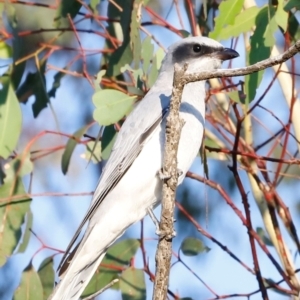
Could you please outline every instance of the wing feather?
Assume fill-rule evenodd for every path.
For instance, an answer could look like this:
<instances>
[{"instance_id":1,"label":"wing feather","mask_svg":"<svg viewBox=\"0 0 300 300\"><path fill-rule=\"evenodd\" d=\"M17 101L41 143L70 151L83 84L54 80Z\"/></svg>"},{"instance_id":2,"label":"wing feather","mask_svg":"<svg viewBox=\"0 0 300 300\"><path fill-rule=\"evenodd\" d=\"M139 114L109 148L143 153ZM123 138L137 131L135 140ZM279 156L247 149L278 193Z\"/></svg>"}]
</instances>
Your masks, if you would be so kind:
<instances>
[{"instance_id":1,"label":"wing feather","mask_svg":"<svg viewBox=\"0 0 300 300\"><path fill-rule=\"evenodd\" d=\"M159 125L168 112L168 105L169 101L153 101L153 94L152 97L152 103L151 115L145 110L143 106L147 106L150 98L149 92L139 105L127 119L124 123L113 148L108 162L103 171L93 197L92 203L89 209L68 246L64 255L58 267L59 275L62 275L68 267L77 250L80 243L70 252L84 226L90 219L101 203L107 195L119 182L140 152L145 142ZM145 118L141 118L140 112L146 112ZM134 123L135 119L139 121L139 124Z\"/></svg>"}]
</instances>

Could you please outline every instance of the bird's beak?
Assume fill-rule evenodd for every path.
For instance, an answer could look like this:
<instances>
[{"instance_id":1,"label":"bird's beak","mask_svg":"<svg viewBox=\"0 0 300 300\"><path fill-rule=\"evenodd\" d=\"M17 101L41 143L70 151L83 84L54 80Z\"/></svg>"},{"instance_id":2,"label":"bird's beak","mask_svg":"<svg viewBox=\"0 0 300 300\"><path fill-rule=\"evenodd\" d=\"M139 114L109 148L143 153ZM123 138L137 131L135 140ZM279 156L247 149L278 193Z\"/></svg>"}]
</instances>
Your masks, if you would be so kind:
<instances>
[{"instance_id":1,"label":"bird's beak","mask_svg":"<svg viewBox=\"0 0 300 300\"><path fill-rule=\"evenodd\" d=\"M239 53L236 51L230 48L224 48L220 50L213 53L213 57L214 56L219 59L223 61L235 58L239 56Z\"/></svg>"}]
</instances>

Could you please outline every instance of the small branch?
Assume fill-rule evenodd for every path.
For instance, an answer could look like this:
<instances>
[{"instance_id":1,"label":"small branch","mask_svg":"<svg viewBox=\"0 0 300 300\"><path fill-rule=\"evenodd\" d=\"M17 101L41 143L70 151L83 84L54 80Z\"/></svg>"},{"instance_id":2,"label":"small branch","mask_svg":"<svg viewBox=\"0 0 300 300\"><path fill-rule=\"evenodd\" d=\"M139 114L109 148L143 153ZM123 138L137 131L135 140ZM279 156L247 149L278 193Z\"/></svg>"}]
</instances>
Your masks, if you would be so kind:
<instances>
[{"instance_id":1,"label":"small branch","mask_svg":"<svg viewBox=\"0 0 300 300\"><path fill-rule=\"evenodd\" d=\"M187 64L182 68L175 64L174 73L174 78L171 102L170 105L170 112L167 118L166 129L166 136L164 158L162 177L164 178L163 191L161 218L159 230L160 230L160 236L156 256L156 271L153 295L153 300L163 300L167 299L167 293L171 263L172 251L172 239L174 236L174 213L176 189L178 181L177 154L181 131L183 124L183 120L180 120L179 111L181 100L181 94L180 92L183 88L182 77L184 76L187 69Z\"/></svg>"},{"instance_id":2,"label":"small branch","mask_svg":"<svg viewBox=\"0 0 300 300\"><path fill-rule=\"evenodd\" d=\"M117 278L113 280L101 289L95 293L87 297L83 298L83 300L91 300L96 298L94 297L96 297L112 286L116 283L119 282L119 279Z\"/></svg>"}]
</instances>

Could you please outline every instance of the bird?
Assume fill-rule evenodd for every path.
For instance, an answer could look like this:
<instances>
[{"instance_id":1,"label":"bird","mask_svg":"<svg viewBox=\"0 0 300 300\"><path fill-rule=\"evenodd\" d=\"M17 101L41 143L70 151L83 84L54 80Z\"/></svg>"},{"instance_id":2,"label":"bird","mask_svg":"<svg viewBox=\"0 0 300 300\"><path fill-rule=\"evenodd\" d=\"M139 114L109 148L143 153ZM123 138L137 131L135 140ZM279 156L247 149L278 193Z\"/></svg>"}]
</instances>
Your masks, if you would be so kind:
<instances>
[{"instance_id":1,"label":"bird","mask_svg":"<svg viewBox=\"0 0 300 300\"><path fill-rule=\"evenodd\" d=\"M89 208L74 236L69 244L58 268L60 280L48 300L75 300L79 298L101 262L110 246L123 234L128 227L144 218L148 213L160 203L162 196L162 188L163 182L158 174L162 168L165 138L166 117L168 116L173 84L174 67L176 63L180 66L188 65L186 73L194 73L204 71L212 71L219 68L223 61L235 58L240 55L234 49L226 48L218 42L210 38L197 36L184 38L173 44L169 47L161 65L157 79L146 95L137 105L125 120L118 134L109 158L103 170L96 188ZM179 143L177 158L180 174L177 185L181 184L199 151L202 142L205 122L205 80L186 84L183 91L180 109L180 116L184 121ZM81 231L87 223L87 228L82 238L78 243Z\"/></svg>"}]
</instances>

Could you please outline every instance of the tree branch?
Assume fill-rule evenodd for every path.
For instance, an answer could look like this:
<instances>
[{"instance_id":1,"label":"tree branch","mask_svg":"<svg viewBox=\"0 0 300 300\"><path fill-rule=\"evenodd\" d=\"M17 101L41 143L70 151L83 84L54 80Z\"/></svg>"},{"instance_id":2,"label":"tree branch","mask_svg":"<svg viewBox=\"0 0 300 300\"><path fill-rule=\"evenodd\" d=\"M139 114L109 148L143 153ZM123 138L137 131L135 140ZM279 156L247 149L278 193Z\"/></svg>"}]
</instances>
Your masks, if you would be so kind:
<instances>
[{"instance_id":1,"label":"tree branch","mask_svg":"<svg viewBox=\"0 0 300 300\"><path fill-rule=\"evenodd\" d=\"M153 294L153 300L165 300L167 297L167 293L172 253L172 239L174 236L174 220L175 194L178 181L177 158L177 154L180 135L184 120L180 120L179 111L183 90L185 85L191 82L206 80L213 78L230 77L246 75L260 71L272 66L280 64L286 61L295 55L300 52L300 40L282 54L259 62L248 67L232 69L224 69L194 74L186 74L187 64L182 68L175 64L174 71L174 77L172 95L170 106L170 112L167 119L166 130L166 139L162 177L164 181L163 186L163 193L160 227L160 236L156 254L156 270ZM266 300L268 297L265 289L261 287L263 292L263 296Z\"/></svg>"},{"instance_id":2,"label":"tree branch","mask_svg":"<svg viewBox=\"0 0 300 300\"><path fill-rule=\"evenodd\" d=\"M183 121L179 115L179 111L181 100L181 94L180 92L183 88L182 77L184 76L187 69L187 64L182 69L179 65L175 64L174 71L174 77L172 95L170 106L170 112L167 118L166 127L166 135L164 157L163 168L161 176L163 181L162 202L162 207L159 231L159 241L156 254L156 270L153 294L153 300L163 300L167 299L167 293L172 254L172 239L175 234L173 223L174 223L174 219L175 195L178 182L177 155L179 142Z\"/></svg>"}]
</instances>

